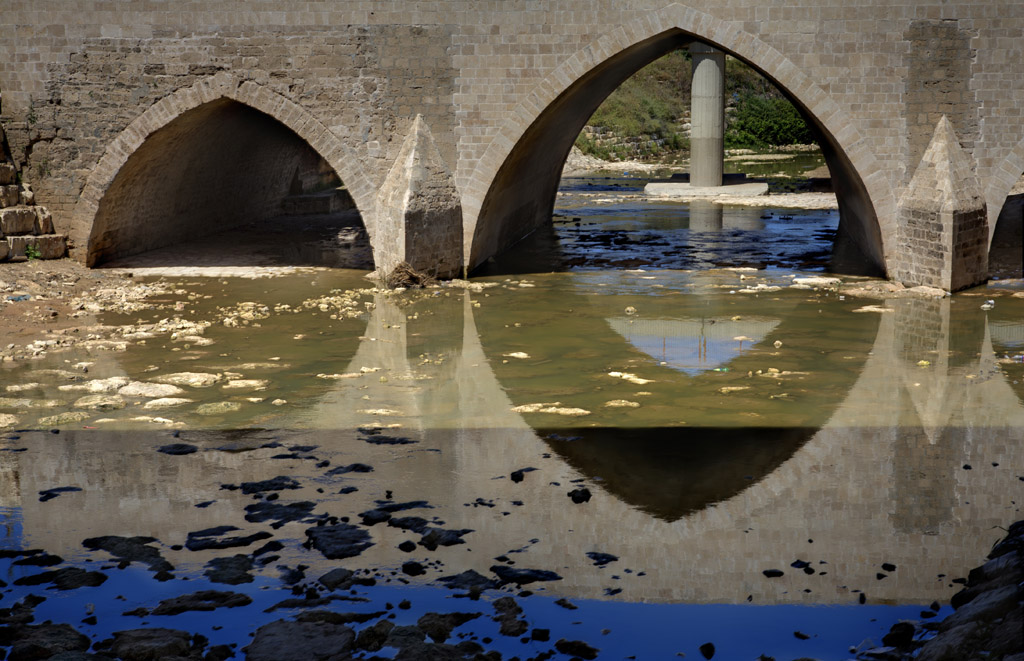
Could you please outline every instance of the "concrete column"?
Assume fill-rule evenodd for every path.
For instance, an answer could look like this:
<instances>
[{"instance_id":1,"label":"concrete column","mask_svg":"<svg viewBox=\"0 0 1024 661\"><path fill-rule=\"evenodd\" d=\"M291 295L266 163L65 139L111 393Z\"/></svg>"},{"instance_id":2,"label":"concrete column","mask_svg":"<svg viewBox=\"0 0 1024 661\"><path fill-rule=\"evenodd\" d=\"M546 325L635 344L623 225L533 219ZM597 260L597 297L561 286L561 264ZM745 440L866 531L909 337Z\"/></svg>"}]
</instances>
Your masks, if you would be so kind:
<instances>
[{"instance_id":1,"label":"concrete column","mask_svg":"<svg viewBox=\"0 0 1024 661\"><path fill-rule=\"evenodd\" d=\"M725 53L704 43L694 42L689 46L692 58L691 111L691 141L690 184L695 187L721 187L723 179L725 60Z\"/></svg>"}]
</instances>

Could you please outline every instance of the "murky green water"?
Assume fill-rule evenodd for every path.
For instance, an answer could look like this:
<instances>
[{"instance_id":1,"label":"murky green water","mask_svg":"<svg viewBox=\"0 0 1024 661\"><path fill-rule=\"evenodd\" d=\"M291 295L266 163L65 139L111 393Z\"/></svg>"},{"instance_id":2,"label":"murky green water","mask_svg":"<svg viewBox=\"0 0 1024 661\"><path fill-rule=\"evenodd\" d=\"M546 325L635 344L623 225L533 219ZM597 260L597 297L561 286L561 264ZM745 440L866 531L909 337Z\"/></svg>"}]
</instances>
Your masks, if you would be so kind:
<instances>
[{"instance_id":1,"label":"murky green water","mask_svg":"<svg viewBox=\"0 0 1024 661\"><path fill-rule=\"evenodd\" d=\"M603 657L666 658L713 640L721 657L847 658L849 646L880 638L898 618L918 618L956 591L951 580L979 563L1005 526L1018 518L1024 490L1021 395L1024 303L1009 288L937 300L860 298L828 286L800 285L793 270L628 268L554 262L516 274L500 272L561 251L575 230L562 222L463 287L390 293L368 291L360 273L320 270L261 280L182 278L156 300L158 309L101 317L104 326L137 326L167 319L209 323L205 330L164 331L116 349L53 351L0 373L4 411L20 418L16 430L0 433L0 510L5 521L0 549L45 549L68 565L104 570L108 583L64 592L14 583L41 570L0 558L3 608L31 591L47 596L38 618L67 621L99 640L116 630L146 625L180 628L243 646L256 626L310 609L392 613L401 625L431 610L482 611L486 616L458 631L509 657L541 654L553 643L497 634L492 601L516 593L530 626L601 648ZM208 386L179 385L182 403L154 409L151 397L123 395L124 408L83 409L84 385L114 376L151 383L185 372L210 375ZM100 535L149 536L180 580L158 582L139 564L119 570L104 551L88 551L81 542ZM244 592L257 600L249 607L175 616L123 616L123 612L206 587ZM498 565L554 571L560 580L486 590L480 602L456 598L436 580L470 569L492 579ZM359 525L374 544L359 554L335 561L301 543L329 517ZM189 533L225 524L281 542L276 551L259 551L265 540L225 550L189 551ZM317 587L316 578L339 566L366 571L376 582L343 594L367 600L318 602L310 598L342 594ZM216 557L248 557L252 581L226 586L203 575ZM776 259L798 262L832 218L816 211L803 243L787 236ZM252 505L307 503L311 508L295 520L257 520ZM423 524L367 521L364 512L404 502ZM281 476L294 480L296 488L245 494L237 485ZM466 533L452 546L423 544L423 526ZM743 262L742 241L710 249L708 261ZM673 230L634 208L616 212L664 236ZM623 221L586 208L562 211L588 217L605 233ZM635 245L610 243L600 255L611 262L636 253ZM264 613L293 589L307 601ZM40 417L79 411L75 421L39 425ZM158 452L174 442L194 446L188 455ZM87 604L95 604L98 624L81 624ZM600 567L587 552L609 553L617 559ZM425 566L422 576L400 570L410 560ZM578 603L579 612L559 608L556 597ZM40 499L57 486L80 488ZM385 606L409 599L408 610ZM785 232L766 222L767 236Z\"/></svg>"}]
</instances>

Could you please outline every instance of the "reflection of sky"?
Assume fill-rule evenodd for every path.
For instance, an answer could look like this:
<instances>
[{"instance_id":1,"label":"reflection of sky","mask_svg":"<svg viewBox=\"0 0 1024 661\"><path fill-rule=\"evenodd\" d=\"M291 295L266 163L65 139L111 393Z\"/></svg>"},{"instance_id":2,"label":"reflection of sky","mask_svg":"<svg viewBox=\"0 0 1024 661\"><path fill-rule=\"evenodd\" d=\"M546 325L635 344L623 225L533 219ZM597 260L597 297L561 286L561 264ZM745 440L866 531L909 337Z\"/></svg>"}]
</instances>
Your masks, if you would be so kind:
<instances>
[{"instance_id":1,"label":"reflection of sky","mask_svg":"<svg viewBox=\"0 0 1024 661\"><path fill-rule=\"evenodd\" d=\"M23 531L22 512L21 508L15 507L0 507L0 549L21 549L23 542Z\"/></svg>"},{"instance_id":2,"label":"reflection of sky","mask_svg":"<svg viewBox=\"0 0 1024 661\"><path fill-rule=\"evenodd\" d=\"M623 317L607 319L611 328L639 350L677 370L693 374L723 366L747 349L763 340L781 321L771 319L745 319L733 321L729 318L681 319L662 320L654 319L633 319ZM742 335L749 339L735 340Z\"/></svg>"}]
</instances>

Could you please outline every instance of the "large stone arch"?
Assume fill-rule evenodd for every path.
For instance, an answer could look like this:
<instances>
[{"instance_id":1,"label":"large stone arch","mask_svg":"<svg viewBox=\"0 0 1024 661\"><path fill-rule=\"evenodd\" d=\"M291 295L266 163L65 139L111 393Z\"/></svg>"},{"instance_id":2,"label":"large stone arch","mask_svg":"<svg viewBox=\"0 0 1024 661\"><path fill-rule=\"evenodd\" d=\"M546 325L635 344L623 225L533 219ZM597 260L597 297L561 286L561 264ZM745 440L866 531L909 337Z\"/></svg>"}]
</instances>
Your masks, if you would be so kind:
<instances>
[{"instance_id":1,"label":"large stone arch","mask_svg":"<svg viewBox=\"0 0 1024 661\"><path fill-rule=\"evenodd\" d=\"M319 120L307 110L281 95L251 80L240 79L224 71L199 81L189 87L179 89L153 104L132 122L109 144L88 178L72 214L70 237L75 247L74 256L92 266L96 259L95 239L104 229L96 226L103 199L127 163L153 135L190 112L217 102L234 102L268 117L291 131L330 165L346 185L373 241L374 199L375 189L347 146Z\"/></svg>"},{"instance_id":2,"label":"large stone arch","mask_svg":"<svg viewBox=\"0 0 1024 661\"><path fill-rule=\"evenodd\" d=\"M1024 173L1024 138L1022 138L998 166L991 171L984 193L988 216L989 240L990 246L995 233L998 219L1001 211L1011 190Z\"/></svg>"},{"instance_id":3,"label":"large stone arch","mask_svg":"<svg viewBox=\"0 0 1024 661\"><path fill-rule=\"evenodd\" d=\"M603 99L633 73L651 61L694 40L705 41L747 62L775 83L799 107L815 128L836 183L842 217L849 219L841 229L854 241L874 269L884 272L895 247L897 201L888 178L849 114L780 51L733 24L692 8L673 4L643 15L594 40L555 68L508 116L463 186L465 259L468 269L530 232L548 217L556 194L558 174L578 132ZM547 150L546 159L530 155L538 149ZM531 187L542 192L524 196Z\"/></svg>"}]
</instances>

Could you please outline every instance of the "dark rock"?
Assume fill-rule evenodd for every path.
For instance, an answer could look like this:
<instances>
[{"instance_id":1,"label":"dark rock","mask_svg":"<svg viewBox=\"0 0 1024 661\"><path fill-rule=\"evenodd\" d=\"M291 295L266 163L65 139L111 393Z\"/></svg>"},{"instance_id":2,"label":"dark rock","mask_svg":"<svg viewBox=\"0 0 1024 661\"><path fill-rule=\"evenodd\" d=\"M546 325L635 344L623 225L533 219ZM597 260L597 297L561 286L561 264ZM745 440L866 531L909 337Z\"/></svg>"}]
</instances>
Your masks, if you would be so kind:
<instances>
[{"instance_id":1,"label":"dark rock","mask_svg":"<svg viewBox=\"0 0 1024 661\"><path fill-rule=\"evenodd\" d=\"M58 590L70 590L85 587L95 587L103 584L109 578L101 572L91 572L75 567L62 568L64 569L50 571L20 578L14 581L14 585L25 586L40 585L48 583L53 584Z\"/></svg>"},{"instance_id":2,"label":"dark rock","mask_svg":"<svg viewBox=\"0 0 1024 661\"><path fill-rule=\"evenodd\" d=\"M385 644L391 631L395 628L394 624L387 620L381 620L373 625L362 630L359 634L355 642L355 648L373 652L379 651Z\"/></svg>"},{"instance_id":3,"label":"dark rock","mask_svg":"<svg viewBox=\"0 0 1024 661\"><path fill-rule=\"evenodd\" d=\"M388 520L388 525L396 528L408 530L422 535L428 531L430 522L421 517L413 516L407 516L405 517L395 517Z\"/></svg>"},{"instance_id":4,"label":"dark rock","mask_svg":"<svg viewBox=\"0 0 1024 661\"><path fill-rule=\"evenodd\" d=\"M31 549L27 550L9 549L0 549L0 559L6 559L27 557L44 553L43 549Z\"/></svg>"},{"instance_id":5,"label":"dark rock","mask_svg":"<svg viewBox=\"0 0 1024 661\"><path fill-rule=\"evenodd\" d=\"M530 472L537 470L536 468L530 467L524 468L513 471L510 475L511 480L516 483L522 482L525 478L525 473Z\"/></svg>"},{"instance_id":6,"label":"dark rock","mask_svg":"<svg viewBox=\"0 0 1024 661\"><path fill-rule=\"evenodd\" d=\"M336 568L319 577L318 582L331 590L342 589L346 589L350 586L353 575L353 571L343 568Z\"/></svg>"},{"instance_id":7,"label":"dark rock","mask_svg":"<svg viewBox=\"0 0 1024 661\"><path fill-rule=\"evenodd\" d=\"M555 643L555 647L560 653L581 658L588 661L596 659L600 650L589 645L582 641L570 641L565 639L561 639Z\"/></svg>"},{"instance_id":8,"label":"dark rock","mask_svg":"<svg viewBox=\"0 0 1024 661\"><path fill-rule=\"evenodd\" d=\"M284 549L284 544L276 540L272 540L251 553L252 557L257 557L266 553L275 553Z\"/></svg>"},{"instance_id":9,"label":"dark rock","mask_svg":"<svg viewBox=\"0 0 1024 661\"><path fill-rule=\"evenodd\" d=\"M16 628L16 640L6 643L0 642L0 645L11 645L8 661L28 661L38 659L46 659L63 652L84 652L90 648L90 639L67 624L57 624L47 623L38 625L23 625ZM0 635L1 641L4 636Z\"/></svg>"},{"instance_id":10,"label":"dark rock","mask_svg":"<svg viewBox=\"0 0 1024 661\"><path fill-rule=\"evenodd\" d=\"M941 632L969 622L990 621L1003 616L1018 605L1020 601L1024 600L1024 590L1015 584L1011 584L990 590L973 599L943 621L940 626Z\"/></svg>"},{"instance_id":11,"label":"dark rock","mask_svg":"<svg viewBox=\"0 0 1024 661\"><path fill-rule=\"evenodd\" d=\"M713 643L709 642L703 644L698 648L704 658L709 660L712 659L715 653L715 647Z\"/></svg>"},{"instance_id":12,"label":"dark rock","mask_svg":"<svg viewBox=\"0 0 1024 661\"><path fill-rule=\"evenodd\" d=\"M403 600L399 602L398 607L399 609L403 610L407 610L411 609L411 602L408 600L403 599Z\"/></svg>"},{"instance_id":13,"label":"dark rock","mask_svg":"<svg viewBox=\"0 0 1024 661\"><path fill-rule=\"evenodd\" d=\"M311 517L312 510L317 506L313 502L303 501L286 504L262 501L245 506L246 513L245 520L251 522L259 522L274 521L272 527L279 528L288 522L300 521L312 522L318 519L326 518L326 514L319 517Z\"/></svg>"},{"instance_id":14,"label":"dark rock","mask_svg":"<svg viewBox=\"0 0 1024 661\"><path fill-rule=\"evenodd\" d=\"M310 659L339 660L350 658L349 652L353 646L355 635L352 629L343 625L321 622L292 622L280 620L263 626L256 630L253 641L244 649L247 661L309 661Z\"/></svg>"},{"instance_id":15,"label":"dark rock","mask_svg":"<svg viewBox=\"0 0 1024 661\"><path fill-rule=\"evenodd\" d=\"M386 646L399 648L401 650L409 647L417 643L422 643L425 639L426 635L422 630L415 626L395 626L390 631L385 642Z\"/></svg>"},{"instance_id":16,"label":"dark rock","mask_svg":"<svg viewBox=\"0 0 1024 661\"><path fill-rule=\"evenodd\" d=\"M340 466L326 472L325 475L330 476L335 476L354 472L357 473L366 473L371 472L374 470L372 466L360 463L354 463L344 466Z\"/></svg>"},{"instance_id":17,"label":"dark rock","mask_svg":"<svg viewBox=\"0 0 1024 661\"><path fill-rule=\"evenodd\" d=\"M882 641L883 645L897 647L907 647L912 641L917 628L911 622L898 622L893 625L888 633L882 637Z\"/></svg>"},{"instance_id":18,"label":"dark rock","mask_svg":"<svg viewBox=\"0 0 1024 661\"><path fill-rule=\"evenodd\" d=\"M547 642L550 638L550 629L536 628L531 631L531 639L535 641L543 642Z\"/></svg>"},{"instance_id":19,"label":"dark rock","mask_svg":"<svg viewBox=\"0 0 1024 661\"><path fill-rule=\"evenodd\" d=\"M500 623L499 633L506 636L517 637L524 635L529 629L529 625L525 620L521 620L514 617L497 618Z\"/></svg>"},{"instance_id":20,"label":"dark rock","mask_svg":"<svg viewBox=\"0 0 1024 661\"><path fill-rule=\"evenodd\" d=\"M430 509L434 508L427 501L421 500L396 503L378 500L376 503L379 510L392 513L414 509ZM389 497L391 492L387 491Z\"/></svg>"},{"instance_id":21,"label":"dark rock","mask_svg":"<svg viewBox=\"0 0 1024 661\"><path fill-rule=\"evenodd\" d=\"M794 631L793 633L794 637L800 640L808 640L810 637L810 635L804 633L799 631Z\"/></svg>"},{"instance_id":22,"label":"dark rock","mask_svg":"<svg viewBox=\"0 0 1024 661\"><path fill-rule=\"evenodd\" d=\"M890 563L883 563L881 566L884 571L888 572L892 572L896 570L897 569L896 565L894 565Z\"/></svg>"},{"instance_id":23,"label":"dark rock","mask_svg":"<svg viewBox=\"0 0 1024 661\"><path fill-rule=\"evenodd\" d=\"M410 540L406 540L399 544L397 548L402 551L408 553L413 552L416 548L416 544Z\"/></svg>"},{"instance_id":24,"label":"dark rock","mask_svg":"<svg viewBox=\"0 0 1024 661\"><path fill-rule=\"evenodd\" d=\"M255 578L249 573L253 568L253 562L250 556L239 554L230 557L222 558L214 558L207 563L207 569L204 573L212 582L233 585L252 582Z\"/></svg>"},{"instance_id":25,"label":"dark rock","mask_svg":"<svg viewBox=\"0 0 1024 661\"><path fill-rule=\"evenodd\" d=\"M39 492L40 495L39 502L45 502L50 500L56 498L63 493L76 492L82 491L82 489L78 487L68 486L58 487L45 490Z\"/></svg>"},{"instance_id":26,"label":"dark rock","mask_svg":"<svg viewBox=\"0 0 1024 661\"><path fill-rule=\"evenodd\" d=\"M103 536L85 539L82 545L91 550L103 550L116 558L133 562L139 562L148 566L150 570L155 572L166 571L171 571L175 568L163 557L158 549L148 544L158 541L154 538L138 536L134 537Z\"/></svg>"},{"instance_id":27,"label":"dark rock","mask_svg":"<svg viewBox=\"0 0 1024 661\"><path fill-rule=\"evenodd\" d=\"M189 611L212 611L218 608L231 608L245 606L253 602L248 595L234 592L210 590L205 590L164 600L152 611L152 615L175 615Z\"/></svg>"},{"instance_id":28,"label":"dark rock","mask_svg":"<svg viewBox=\"0 0 1024 661\"><path fill-rule=\"evenodd\" d=\"M295 479L285 476L278 476L264 481L243 482L239 487L243 494L250 494L263 493L269 491L278 491L299 489L300 485ZM222 488L234 488L230 485L223 485Z\"/></svg>"},{"instance_id":29,"label":"dark rock","mask_svg":"<svg viewBox=\"0 0 1024 661\"><path fill-rule=\"evenodd\" d=\"M406 574L410 576L419 576L424 574L425 570L422 564L414 561L403 563L401 570Z\"/></svg>"},{"instance_id":30,"label":"dark rock","mask_svg":"<svg viewBox=\"0 0 1024 661\"><path fill-rule=\"evenodd\" d=\"M21 566L30 566L45 567L54 566L62 563L64 559L59 556L53 555L46 553L41 553L28 556L15 561L11 564Z\"/></svg>"},{"instance_id":31,"label":"dark rock","mask_svg":"<svg viewBox=\"0 0 1024 661\"><path fill-rule=\"evenodd\" d=\"M271 533L260 531L246 536L220 537L226 533L240 529L234 526L220 526L188 533L185 547L192 551L215 549L223 549L248 546L258 541L272 537Z\"/></svg>"},{"instance_id":32,"label":"dark rock","mask_svg":"<svg viewBox=\"0 0 1024 661\"><path fill-rule=\"evenodd\" d=\"M471 529L449 530L438 528L429 528L418 543L425 548L431 551L436 550L438 546L451 546L466 543L460 538L464 535L474 531Z\"/></svg>"},{"instance_id":33,"label":"dark rock","mask_svg":"<svg viewBox=\"0 0 1024 661\"><path fill-rule=\"evenodd\" d=\"M617 556L611 554L598 552L587 552L586 556L593 561L594 566L603 566L619 559Z\"/></svg>"},{"instance_id":34,"label":"dark rock","mask_svg":"<svg viewBox=\"0 0 1024 661\"><path fill-rule=\"evenodd\" d=\"M576 610L579 608L574 604L573 604L565 598L561 598L557 600L556 599L555 604L568 610Z\"/></svg>"},{"instance_id":35,"label":"dark rock","mask_svg":"<svg viewBox=\"0 0 1024 661\"><path fill-rule=\"evenodd\" d=\"M359 515L362 521L363 525L372 526L387 521L392 517L391 513L378 509L373 509L360 513Z\"/></svg>"},{"instance_id":36,"label":"dark rock","mask_svg":"<svg viewBox=\"0 0 1024 661\"><path fill-rule=\"evenodd\" d=\"M379 618L384 615L387 611L380 611L368 613L338 613L333 611L319 610L309 611L298 614L295 619L302 622L325 622L335 624L364 623L370 620Z\"/></svg>"},{"instance_id":37,"label":"dark rock","mask_svg":"<svg viewBox=\"0 0 1024 661\"><path fill-rule=\"evenodd\" d=\"M305 570L307 566L301 564L293 568L283 565L279 565L278 568L281 573L281 581L286 585L295 585L301 582L305 577Z\"/></svg>"},{"instance_id":38,"label":"dark rock","mask_svg":"<svg viewBox=\"0 0 1024 661\"><path fill-rule=\"evenodd\" d=\"M448 588L454 590L483 590L496 588L498 584L493 580L486 577L471 569L458 574L437 579L437 581L443 584Z\"/></svg>"},{"instance_id":39,"label":"dark rock","mask_svg":"<svg viewBox=\"0 0 1024 661\"><path fill-rule=\"evenodd\" d=\"M185 443L174 443L159 447L157 451L166 454L176 456L186 455L194 453L198 450L197 446Z\"/></svg>"},{"instance_id":40,"label":"dark rock","mask_svg":"<svg viewBox=\"0 0 1024 661\"><path fill-rule=\"evenodd\" d=\"M329 595L321 597L315 596L315 590L312 595L308 594L300 598L291 598L283 600L264 610L264 612L269 613L279 609L305 609L324 606L327 606L336 601L361 602L366 602L370 600L359 597L335 595Z\"/></svg>"},{"instance_id":41,"label":"dark rock","mask_svg":"<svg viewBox=\"0 0 1024 661\"><path fill-rule=\"evenodd\" d=\"M113 633L114 639L110 649L119 659L126 661L154 661L171 657L188 657L192 649L192 635L188 632L163 628L144 628L117 632Z\"/></svg>"},{"instance_id":42,"label":"dark rock","mask_svg":"<svg viewBox=\"0 0 1024 661\"><path fill-rule=\"evenodd\" d=\"M307 545L318 550L329 559L340 559L357 556L363 551L373 545L370 535L364 530L348 523L337 523L339 524L313 527L306 530L307 540Z\"/></svg>"},{"instance_id":43,"label":"dark rock","mask_svg":"<svg viewBox=\"0 0 1024 661\"><path fill-rule=\"evenodd\" d=\"M561 580L561 576L551 571L534 569L520 568L515 568L503 565L495 565L490 567L490 571L496 574L501 580L502 584L510 583L514 583L518 585L524 585L535 582Z\"/></svg>"},{"instance_id":44,"label":"dark rock","mask_svg":"<svg viewBox=\"0 0 1024 661\"><path fill-rule=\"evenodd\" d=\"M783 576L784 572L780 570L776 569L770 569L762 571L763 575L769 578L774 578Z\"/></svg>"},{"instance_id":45,"label":"dark rock","mask_svg":"<svg viewBox=\"0 0 1024 661\"><path fill-rule=\"evenodd\" d=\"M403 437L380 435L375 435L361 439L368 443L378 445L404 445L417 443L419 441Z\"/></svg>"},{"instance_id":46,"label":"dark rock","mask_svg":"<svg viewBox=\"0 0 1024 661\"><path fill-rule=\"evenodd\" d=\"M575 504L579 504L587 502L591 499L591 492L585 487L581 487L566 493Z\"/></svg>"}]
</instances>

